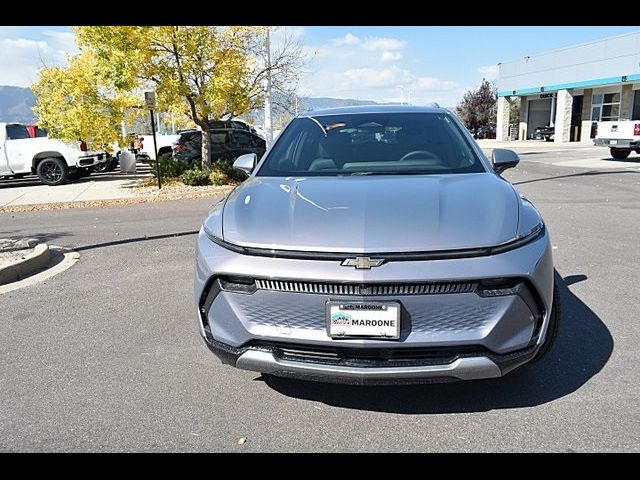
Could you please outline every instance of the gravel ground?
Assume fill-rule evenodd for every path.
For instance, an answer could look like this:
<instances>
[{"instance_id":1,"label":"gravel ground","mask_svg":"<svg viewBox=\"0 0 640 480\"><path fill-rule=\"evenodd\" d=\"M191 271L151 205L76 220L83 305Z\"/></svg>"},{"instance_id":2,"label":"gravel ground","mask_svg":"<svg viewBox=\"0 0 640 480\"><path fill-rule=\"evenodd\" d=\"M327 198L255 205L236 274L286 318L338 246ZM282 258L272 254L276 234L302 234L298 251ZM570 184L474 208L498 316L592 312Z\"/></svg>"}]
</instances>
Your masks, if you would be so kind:
<instances>
[{"instance_id":1,"label":"gravel ground","mask_svg":"<svg viewBox=\"0 0 640 480\"><path fill-rule=\"evenodd\" d=\"M188 186L177 182L164 185L159 190L156 185L151 185L138 187L136 191L137 195L145 197L163 197L171 195L178 195L182 198L197 198L192 195L202 196L211 195L225 195L234 188L234 185L230 185L216 186L212 185L206 186Z\"/></svg>"},{"instance_id":2,"label":"gravel ground","mask_svg":"<svg viewBox=\"0 0 640 480\"><path fill-rule=\"evenodd\" d=\"M164 186L160 190L155 186L147 186L139 187L136 192L136 197L120 199L73 202L30 205L24 205L12 207L0 207L0 214L6 214L24 212L82 208L89 208L119 206L133 204L150 203L207 197L222 197L229 193L235 185L192 187L177 183Z\"/></svg>"}]
</instances>

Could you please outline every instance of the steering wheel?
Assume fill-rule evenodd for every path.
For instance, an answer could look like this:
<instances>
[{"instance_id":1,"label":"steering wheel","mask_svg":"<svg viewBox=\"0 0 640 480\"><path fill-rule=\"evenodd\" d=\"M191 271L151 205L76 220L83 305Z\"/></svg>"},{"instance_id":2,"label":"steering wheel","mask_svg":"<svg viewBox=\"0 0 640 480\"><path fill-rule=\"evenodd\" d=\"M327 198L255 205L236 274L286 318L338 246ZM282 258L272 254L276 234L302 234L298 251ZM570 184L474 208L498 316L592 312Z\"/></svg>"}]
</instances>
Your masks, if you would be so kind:
<instances>
[{"instance_id":1,"label":"steering wheel","mask_svg":"<svg viewBox=\"0 0 640 480\"><path fill-rule=\"evenodd\" d=\"M399 161L402 161L407 160L414 156L419 156L423 158L427 158L440 159L436 155L431 152L422 150L416 150L408 153L403 156Z\"/></svg>"}]
</instances>

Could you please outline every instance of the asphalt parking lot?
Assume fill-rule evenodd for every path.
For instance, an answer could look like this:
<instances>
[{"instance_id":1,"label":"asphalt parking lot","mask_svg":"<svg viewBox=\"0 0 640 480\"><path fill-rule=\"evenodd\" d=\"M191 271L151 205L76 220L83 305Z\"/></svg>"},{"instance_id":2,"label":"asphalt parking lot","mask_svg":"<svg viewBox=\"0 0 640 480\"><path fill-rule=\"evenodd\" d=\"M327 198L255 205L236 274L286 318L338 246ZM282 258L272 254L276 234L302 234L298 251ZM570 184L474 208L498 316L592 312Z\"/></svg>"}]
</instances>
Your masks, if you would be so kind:
<instances>
[{"instance_id":1,"label":"asphalt parking lot","mask_svg":"<svg viewBox=\"0 0 640 480\"><path fill-rule=\"evenodd\" d=\"M0 214L0 237L36 237L79 250L81 258L72 268L44 282L0 296L0 451L295 451L320 452L401 451L640 451L640 384L636 367L640 361L640 310L637 299L640 259L640 156L633 154L628 161L611 163L604 149L578 149L524 154L519 167L504 174L541 209L550 232L562 301L562 321L556 343L543 362L519 369L503 379L405 387L348 387L269 378L221 365L198 336L192 301L192 274L195 233L215 198L115 207Z\"/></svg>"}]
</instances>

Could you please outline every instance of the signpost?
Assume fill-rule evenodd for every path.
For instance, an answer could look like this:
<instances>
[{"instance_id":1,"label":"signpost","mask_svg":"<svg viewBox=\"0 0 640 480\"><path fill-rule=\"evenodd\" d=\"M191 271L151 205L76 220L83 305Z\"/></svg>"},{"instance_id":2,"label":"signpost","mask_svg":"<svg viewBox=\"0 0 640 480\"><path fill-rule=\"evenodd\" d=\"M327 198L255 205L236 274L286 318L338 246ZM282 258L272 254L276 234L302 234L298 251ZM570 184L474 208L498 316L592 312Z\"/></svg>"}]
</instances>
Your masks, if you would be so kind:
<instances>
[{"instance_id":1,"label":"signpost","mask_svg":"<svg viewBox=\"0 0 640 480\"><path fill-rule=\"evenodd\" d=\"M154 110L156 107L156 95L154 91L144 92L145 100L145 106L149 109L152 129L154 147L154 151L156 162L156 171L158 183L158 188L161 189L161 180L159 168L159 161L157 149L156 136L156 131L154 115Z\"/></svg>"}]
</instances>

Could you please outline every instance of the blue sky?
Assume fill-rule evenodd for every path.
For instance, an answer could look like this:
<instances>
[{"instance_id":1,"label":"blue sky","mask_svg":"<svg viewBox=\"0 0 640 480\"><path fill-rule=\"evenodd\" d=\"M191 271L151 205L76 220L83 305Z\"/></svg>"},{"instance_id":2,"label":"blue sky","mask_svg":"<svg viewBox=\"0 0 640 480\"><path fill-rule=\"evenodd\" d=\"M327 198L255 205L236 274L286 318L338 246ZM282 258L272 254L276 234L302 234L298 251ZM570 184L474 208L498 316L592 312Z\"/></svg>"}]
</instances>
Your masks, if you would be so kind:
<instances>
[{"instance_id":1,"label":"blue sky","mask_svg":"<svg viewBox=\"0 0 640 480\"><path fill-rule=\"evenodd\" d=\"M478 85L482 78L494 79L497 74L497 63L544 51L639 30L639 26L622 27L592 26L529 26L507 27L502 26L458 27L282 27L275 36L290 35L299 39L310 59L306 71L301 77L299 91L301 95L338 97L380 101L398 101L411 95L412 104L435 101L445 106L454 106L465 91ZM42 65L63 64L67 54L77 52L71 31L68 27L0 27L0 85L27 86L36 79L37 68Z\"/></svg>"}]
</instances>

